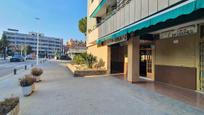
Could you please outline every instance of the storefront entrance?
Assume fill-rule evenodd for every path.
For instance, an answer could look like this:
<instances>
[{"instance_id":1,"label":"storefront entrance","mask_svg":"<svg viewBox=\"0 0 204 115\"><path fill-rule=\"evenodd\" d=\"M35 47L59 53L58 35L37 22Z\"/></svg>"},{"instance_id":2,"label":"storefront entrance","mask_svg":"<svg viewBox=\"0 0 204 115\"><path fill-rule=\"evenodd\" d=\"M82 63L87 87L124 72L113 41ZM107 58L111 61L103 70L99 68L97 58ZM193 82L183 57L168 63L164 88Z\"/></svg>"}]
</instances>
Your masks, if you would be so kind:
<instances>
[{"instance_id":1,"label":"storefront entrance","mask_svg":"<svg viewBox=\"0 0 204 115\"><path fill-rule=\"evenodd\" d=\"M111 74L122 73L124 73L124 69L125 69L124 65L125 61L125 57L127 56L127 46L122 44L114 44L116 45L112 45L110 46L111 50Z\"/></svg>"},{"instance_id":2,"label":"storefront entrance","mask_svg":"<svg viewBox=\"0 0 204 115\"><path fill-rule=\"evenodd\" d=\"M151 45L141 45L140 50L140 76L145 77L151 78L152 76L152 50Z\"/></svg>"},{"instance_id":3,"label":"storefront entrance","mask_svg":"<svg viewBox=\"0 0 204 115\"><path fill-rule=\"evenodd\" d=\"M200 82L201 85L201 90L204 91L204 41L201 41L200 46L200 77L201 81L200 79L201 83Z\"/></svg>"},{"instance_id":4,"label":"storefront entrance","mask_svg":"<svg viewBox=\"0 0 204 115\"><path fill-rule=\"evenodd\" d=\"M200 84L201 86L200 85L201 91L204 91L204 26L201 26L201 35L200 50Z\"/></svg>"}]
</instances>

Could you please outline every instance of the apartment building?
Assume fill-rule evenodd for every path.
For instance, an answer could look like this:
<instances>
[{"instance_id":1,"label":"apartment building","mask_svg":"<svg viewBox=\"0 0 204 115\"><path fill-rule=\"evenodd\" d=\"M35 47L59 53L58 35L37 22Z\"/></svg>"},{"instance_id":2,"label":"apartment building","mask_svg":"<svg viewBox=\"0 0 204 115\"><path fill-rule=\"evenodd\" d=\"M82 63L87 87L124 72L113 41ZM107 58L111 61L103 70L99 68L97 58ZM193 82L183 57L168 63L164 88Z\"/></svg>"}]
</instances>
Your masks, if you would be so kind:
<instances>
[{"instance_id":1,"label":"apartment building","mask_svg":"<svg viewBox=\"0 0 204 115\"><path fill-rule=\"evenodd\" d=\"M20 33L16 32L9 31L5 31L2 33L6 35L9 42L9 49L13 51L14 52L19 52L23 47L27 46L31 46L34 53L37 49L37 34L33 32L31 32L27 34ZM63 39L59 38L51 37L44 36L44 34L39 34L39 57L46 57L44 56L50 57L54 57L55 53L58 52L62 53L63 49Z\"/></svg>"},{"instance_id":2,"label":"apartment building","mask_svg":"<svg viewBox=\"0 0 204 115\"><path fill-rule=\"evenodd\" d=\"M67 45L68 49L67 53L70 58L73 59L75 55L82 54L82 53L86 53L87 52L86 43L87 42L85 42L81 40L82 41L71 39L67 42Z\"/></svg>"},{"instance_id":3,"label":"apartment building","mask_svg":"<svg viewBox=\"0 0 204 115\"><path fill-rule=\"evenodd\" d=\"M103 59L106 63L106 67L109 73L124 73L124 74L129 82L138 82L142 76L148 79L194 90L204 91L204 24L204 0L88 0L88 18L87 42L88 52L89 52Z\"/></svg>"}]
</instances>

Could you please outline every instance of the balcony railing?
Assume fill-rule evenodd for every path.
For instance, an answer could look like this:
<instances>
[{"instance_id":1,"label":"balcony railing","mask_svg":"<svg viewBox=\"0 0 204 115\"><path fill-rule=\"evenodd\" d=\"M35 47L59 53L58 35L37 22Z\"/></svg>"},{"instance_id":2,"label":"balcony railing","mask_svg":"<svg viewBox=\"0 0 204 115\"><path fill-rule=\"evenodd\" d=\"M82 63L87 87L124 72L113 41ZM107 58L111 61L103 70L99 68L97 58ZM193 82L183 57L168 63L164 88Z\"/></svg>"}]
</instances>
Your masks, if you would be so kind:
<instances>
[{"instance_id":1,"label":"balcony railing","mask_svg":"<svg viewBox=\"0 0 204 115\"><path fill-rule=\"evenodd\" d=\"M131 1L132 0L120 0L119 2L118 0L116 7L111 7L114 8L110 10L110 11L105 14L106 15L105 18L102 19L101 22L94 26L88 31L89 33L92 32L92 31L100 26L104 23L115 14L118 12L116 11L118 11Z\"/></svg>"},{"instance_id":2,"label":"balcony railing","mask_svg":"<svg viewBox=\"0 0 204 115\"><path fill-rule=\"evenodd\" d=\"M96 25L91 29L89 30L89 34L97 28L98 34L98 38L100 38L112 33L133 23L139 21L157 13L167 9L176 5L183 0L165 0L165 3L163 0L163 3L159 2L161 0L121 0L123 1L121 1L117 3L117 7L105 15L107 15L107 16L101 20L101 22ZM164 4L166 5L164 8L162 4ZM148 1L148 4L145 3L147 2ZM134 9L138 8L137 9L137 10Z\"/></svg>"}]
</instances>

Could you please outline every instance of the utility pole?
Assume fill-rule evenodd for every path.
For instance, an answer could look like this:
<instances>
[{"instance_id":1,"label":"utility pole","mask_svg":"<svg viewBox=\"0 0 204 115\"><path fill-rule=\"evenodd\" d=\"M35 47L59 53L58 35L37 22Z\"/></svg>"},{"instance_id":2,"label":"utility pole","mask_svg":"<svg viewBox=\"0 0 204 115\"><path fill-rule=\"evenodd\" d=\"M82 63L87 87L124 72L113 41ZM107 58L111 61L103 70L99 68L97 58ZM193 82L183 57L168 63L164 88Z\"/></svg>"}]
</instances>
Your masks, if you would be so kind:
<instances>
[{"instance_id":1,"label":"utility pole","mask_svg":"<svg viewBox=\"0 0 204 115\"><path fill-rule=\"evenodd\" d=\"M37 61L37 66L39 63L39 34L37 32L37 51L36 55Z\"/></svg>"},{"instance_id":2,"label":"utility pole","mask_svg":"<svg viewBox=\"0 0 204 115\"><path fill-rule=\"evenodd\" d=\"M36 64L39 65L39 39L40 35L41 34L37 33L37 44L36 57ZM39 18L35 18L36 21L39 21L41 19Z\"/></svg>"},{"instance_id":3,"label":"utility pole","mask_svg":"<svg viewBox=\"0 0 204 115\"><path fill-rule=\"evenodd\" d=\"M23 47L24 46L20 45L21 57L23 53L22 54L23 50Z\"/></svg>"}]
</instances>

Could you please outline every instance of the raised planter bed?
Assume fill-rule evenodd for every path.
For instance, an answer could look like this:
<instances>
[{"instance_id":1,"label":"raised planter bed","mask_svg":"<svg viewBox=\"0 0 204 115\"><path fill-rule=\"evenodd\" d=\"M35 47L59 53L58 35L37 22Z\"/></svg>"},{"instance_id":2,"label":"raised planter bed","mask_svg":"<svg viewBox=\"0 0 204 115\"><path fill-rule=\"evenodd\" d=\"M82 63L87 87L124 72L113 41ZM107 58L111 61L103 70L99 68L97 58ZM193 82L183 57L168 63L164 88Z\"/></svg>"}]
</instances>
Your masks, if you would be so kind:
<instances>
[{"instance_id":1,"label":"raised planter bed","mask_svg":"<svg viewBox=\"0 0 204 115\"><path fill-rule=\"evenodd\" d=\"M107 70L101 69L89 69L85 70L87 69L83 70L80 70L76 68L76 67L71 64L67 64L67 68L73 73L74 77L82 77L86 76L99 75L103 75L107 73Z\"/></svg>"},{"instance_id":2,"label":"raised planter bed","mask_svg":"<svg viewBox=\"0 0 204 115\"><path fill-rule=\"evenodd\" d=\"M2 102L0 102L0 115L18 115L19 111L20 111L19 98L8 98L10 99L6 99Z\"/></svg>"},{"instance_id":3,"label":"raised planter bed","mask_svg":"<svg viewBox=\"0 0 204 115\"><path fill-rule=\"evenodd\" d=\"M8 113L6 114L9 115L18 115L18 114L20 110L20 104L18 103L15 108Z\"/></svg>"}]
</instances>

